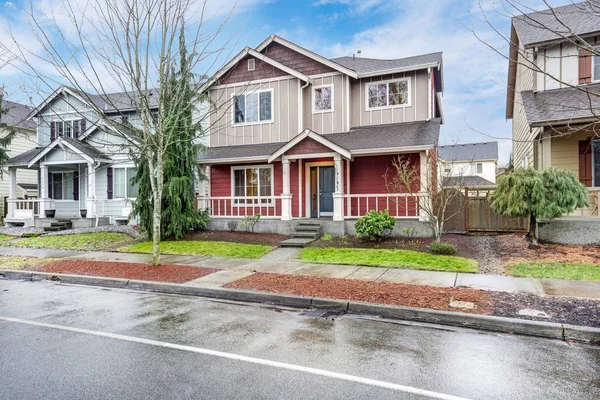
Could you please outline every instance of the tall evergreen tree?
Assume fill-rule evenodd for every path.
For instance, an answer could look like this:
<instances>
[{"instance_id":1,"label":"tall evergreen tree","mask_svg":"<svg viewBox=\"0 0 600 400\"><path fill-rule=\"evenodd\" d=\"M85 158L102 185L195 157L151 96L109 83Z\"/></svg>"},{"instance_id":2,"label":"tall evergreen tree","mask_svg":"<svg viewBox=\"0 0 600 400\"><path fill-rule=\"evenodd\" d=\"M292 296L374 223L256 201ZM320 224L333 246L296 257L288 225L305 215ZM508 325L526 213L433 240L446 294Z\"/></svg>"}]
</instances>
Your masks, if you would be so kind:
<instances>
[{"instance_id":1,"label":"tall evergreen tree","mask_svg":"<svg viewBox=\"0 0 600 400\"><path fill-rule=\"evenodd\" d=\"M168 120L162 121L166 130L174 130L174 134L169 136L174 138L167 146L167 151L163 159L164 173L164 184L161 226L161 238L172 236L180 238L190 231L205 227L207 220L206 214L195 209L195 179L205 179L196 160L196 156L203 146L194 141L202 133L200 123L193 121L193 112L195 104L200 100L198 95L185 44L184 27L182 27L180 37L180 55L178 64L172 66L172 71L167 82L161 82L161 85L169 85L171 90L162 90L161 106L167 109L176 105L184 107L177 112L166 112ZM138 196L132 207L134 215L139 216L141 229L153 237L153 205L152 191L149 174L148 162L143 153L136 157L137 174L131 181L139 185ZM183 99L174 100L171 96L182 96Z\"/></svg>"},{"instance_id":2,"label":"tall evergreen tree","mask_svg":"<svg viewBox=\"0 0 600 400\"><path fill-rule=\"evenodd\" d=\"M0 87L0 164L4 164L9 159L7 146L9 146L14 137L16 133L12 126L10 126L5 122L6 116L9 110L5 105L4 100L4 92L2 87ZM2 176L2 169L0 169L0 179Z\"/></svg>"}]
</instances>

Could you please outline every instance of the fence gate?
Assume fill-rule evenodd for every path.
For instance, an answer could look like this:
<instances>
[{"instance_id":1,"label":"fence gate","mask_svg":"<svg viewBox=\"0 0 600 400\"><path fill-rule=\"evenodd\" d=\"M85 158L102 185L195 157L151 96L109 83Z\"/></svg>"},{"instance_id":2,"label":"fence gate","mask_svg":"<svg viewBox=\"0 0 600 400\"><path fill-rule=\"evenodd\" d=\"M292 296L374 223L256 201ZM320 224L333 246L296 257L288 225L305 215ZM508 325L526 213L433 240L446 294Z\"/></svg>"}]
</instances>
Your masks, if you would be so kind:
<instances>
[{"instance_id":1,"label":"fence gate","mask_svg":"<svg viewBox=\"0 0 600 400\"><path fill-rule=\"evenodd\" d=\"M516 218L506 217L496 213L492 210L489 200L489 195L493 192L493 188L489 187L470 187L464 189L464 193L462 197L457 197L455 202L449 206L446 215L454 213L458 210L461 211L445 223L444 231L449 232L518 232L527 231L528 227L528 222L527 218Z\"/></svg>"}]
</instances>

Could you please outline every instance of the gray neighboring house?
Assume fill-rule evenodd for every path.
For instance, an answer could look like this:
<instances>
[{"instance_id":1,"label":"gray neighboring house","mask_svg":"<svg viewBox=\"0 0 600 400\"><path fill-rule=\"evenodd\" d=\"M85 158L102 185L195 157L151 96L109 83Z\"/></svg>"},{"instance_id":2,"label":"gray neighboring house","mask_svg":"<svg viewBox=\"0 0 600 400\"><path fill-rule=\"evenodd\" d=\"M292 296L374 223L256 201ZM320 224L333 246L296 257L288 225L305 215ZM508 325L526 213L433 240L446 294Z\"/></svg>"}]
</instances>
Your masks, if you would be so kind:
<instances>
[{"instance_id":1,"label":"gray neighboring house","mask_svg":"<svg viewBox=\"0 0 600 400\"><path fill-rule=\"evenodd\" d=\"M16 135L7 149L8 157L12 157L32 149L36 147L36 129L35 124L31 121L27 120L27 116L32 112L32 108L22 104L6 100L3 100L1 108L6 111L2 118L2 122L16 130ZM2 178L0 181L0 212L3 217L7 215L8 209L5 205L9 197L21 199L36 199L38 195L37 178L37 172L33 170L20 170L14 177L14 193L10 192L11 188L9 175L7 169L3 168Z\"/></svg>"},{"instance_id":2,"label":"gray neighboring house","mask_svg":"<svg viewBox=\"0 0 600 400\"><path fill-rule=\"evenodd\" d=\"M439 146L438 151L440 175L444 180L444 186L491 186L496 184L496 174L498 158L498 142L483 142L481 143L473 143Z\"/></svg>"}]
</instances>

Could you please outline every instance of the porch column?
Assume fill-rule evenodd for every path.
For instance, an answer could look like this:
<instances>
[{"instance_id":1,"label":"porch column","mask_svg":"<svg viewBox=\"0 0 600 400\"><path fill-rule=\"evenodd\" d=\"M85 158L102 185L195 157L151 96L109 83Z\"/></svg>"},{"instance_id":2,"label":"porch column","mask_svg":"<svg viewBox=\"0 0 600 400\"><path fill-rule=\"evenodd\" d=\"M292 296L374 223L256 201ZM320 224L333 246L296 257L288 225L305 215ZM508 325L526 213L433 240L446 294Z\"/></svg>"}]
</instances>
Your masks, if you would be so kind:
<instances>
[{"instance_id":1,"label":"porch column","mask_svg":"<svg viewBox=\"0 0 600 400\"><path fill-rule=\"evenodd\" d=\"M211 166L207 164L204 168L203 174L205 175L206 179L201 182L201 187L199 193L202 198L198 205L199 209L202 210L209 209L211 203L209 199L211 191Z\"/></svg>"},{"instance_id":2,"label":"porch column","mask_svg":"<svg viewBox=\"0 0 600 400\"><path fill-rule=\"evenodd\" d=\"M40 200L39 205L39 218L45 218L45 210L50 208L48 194L48 185L49 181L48 176L48 167L45 165L40 165L39 179L40 187L40 191L39 196Z\"/></svg>"},{"instance_id":3,"label":"porch column","mask_svg":"<svg viewBox=\"0 0 600 400\"><path fill-rule=\"evenodd\" d=\"M333 221L344 221L344 187L343 166L343 162L341 156L337 153L334 158L335 172L335 190L333 194Z\"/></svg>"},{"instance_id":4,"label":"porch column","mask_svg":"<svg viewBox=\"0 0 600 400\"><path fill-rule=\"evenodd\" d=\"M282 198L282 211L281 220L292 220L292 195L290 191L290 161L286 158L282 158L282 168L283 192L281 196Z\"/></svg>"},{"instance_id":5,"label":"porch column","mask_svg":"<svg viewBox=\"0 0 600 400\"><path fill-rule=\"evenodd\" d=\"M429 163L428 151L420 151L420 193L424 196L419 198L419 221L426 221L427 218L422 211L424 203L430 201L429 197L427 196L427 192L432 190L433 183L431 180L431 169Z\"/></svg>"},{"instance_id":6,"label":"porch column","mask_svg":"<svg viewBox=\"0 0 600 400\"><path fill-rule=\"evenodd\" d=\"M17 199L16 190L16 167L8 167L9 186L8 199L9 200L8 204L7 216L10 218L14 217L14 211L16 207L16 203L9 201Z\"/></svg>"},{"instance_id":7,"label":"porch column","mask_svg":"<svg viewBox=\"0 0 600 400\"><path fill-rule=\"evenodd\" d=\"M95 218L97 213L96 208L95 196L96 180L96 173L93 163L87 163L87 189L86 202L87 218L90 219Z\"/></svg>"}]
</instances>

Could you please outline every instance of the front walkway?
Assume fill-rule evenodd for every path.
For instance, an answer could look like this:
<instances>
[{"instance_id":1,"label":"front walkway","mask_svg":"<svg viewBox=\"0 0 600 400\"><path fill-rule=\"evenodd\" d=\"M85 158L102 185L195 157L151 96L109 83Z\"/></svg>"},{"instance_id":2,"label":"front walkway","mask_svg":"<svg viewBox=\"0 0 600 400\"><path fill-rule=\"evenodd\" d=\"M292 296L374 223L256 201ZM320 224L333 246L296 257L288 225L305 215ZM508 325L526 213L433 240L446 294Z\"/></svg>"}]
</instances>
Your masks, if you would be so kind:
<instances>
[{"instance_id":1,"label":"front walkway","mask_svg":"<svg viewBox=\"0 0 600 400\"><path fill-rule=\"evenodd\" d=\"M467 287L477 289L507 292L512 292L600 299L600 282L523 278L495 275L426 271L398 268L365 267L361 266L303 263L292 259L299 249L283 249L279 248L258 259L247 259L199 256L162 255L161 260L163 264L173 264L215 268L223 270L186 283L192 285L211 287L219 287L259 272L358 280L444 287ZM86 252L0 247L0 255L11 256L129 262L136 263L151 263L151 254L105 252Z\"/></svg>"}]
</instances>

